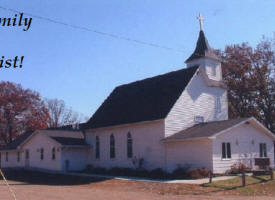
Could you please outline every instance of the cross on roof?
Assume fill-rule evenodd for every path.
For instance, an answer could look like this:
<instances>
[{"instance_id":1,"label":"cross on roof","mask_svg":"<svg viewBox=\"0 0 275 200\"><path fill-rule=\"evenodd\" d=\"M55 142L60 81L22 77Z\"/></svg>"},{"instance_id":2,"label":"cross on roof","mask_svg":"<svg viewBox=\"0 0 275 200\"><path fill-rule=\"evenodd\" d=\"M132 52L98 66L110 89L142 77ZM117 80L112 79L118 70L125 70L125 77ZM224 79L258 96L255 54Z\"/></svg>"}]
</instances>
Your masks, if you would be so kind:
<instances>
[{"instance_id":1,"label":"cross on roof","mask_svg":"<svg viewBox=\"0 0 275 200\"><path fill-rule=\"evenodd\" d=\"M202 32L203 26L203 22L204 18L202 16L200 12L199 15L197 18L199 21L200 25L200 29Z\"/></svg>"}]
</instances>

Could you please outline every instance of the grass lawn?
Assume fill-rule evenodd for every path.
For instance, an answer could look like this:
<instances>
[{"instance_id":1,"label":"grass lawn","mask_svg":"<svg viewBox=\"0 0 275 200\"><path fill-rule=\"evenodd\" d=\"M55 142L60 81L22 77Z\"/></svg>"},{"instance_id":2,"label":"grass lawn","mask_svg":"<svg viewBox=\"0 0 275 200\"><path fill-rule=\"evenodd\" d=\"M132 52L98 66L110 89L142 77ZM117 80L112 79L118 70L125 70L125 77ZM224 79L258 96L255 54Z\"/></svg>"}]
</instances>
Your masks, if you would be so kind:
<instances>
[{"instance_id":1,"label":"grass lawn","mask_svg":"<svg viewBox=\"0 0 275 200\"><path fill-rule=\"evenodd\" d=\"M241 177L237 177L233 179L221 181L217 181L210 184L204 184L203 186L212 188L216 188L225 191L223 192L227 194L238 195L275 195L275 180L271 181L270 176L266 175L268 176L258 176L256 177L246 176L246 187L242 187L242 179Z\"/></svg>"}]
</instances>

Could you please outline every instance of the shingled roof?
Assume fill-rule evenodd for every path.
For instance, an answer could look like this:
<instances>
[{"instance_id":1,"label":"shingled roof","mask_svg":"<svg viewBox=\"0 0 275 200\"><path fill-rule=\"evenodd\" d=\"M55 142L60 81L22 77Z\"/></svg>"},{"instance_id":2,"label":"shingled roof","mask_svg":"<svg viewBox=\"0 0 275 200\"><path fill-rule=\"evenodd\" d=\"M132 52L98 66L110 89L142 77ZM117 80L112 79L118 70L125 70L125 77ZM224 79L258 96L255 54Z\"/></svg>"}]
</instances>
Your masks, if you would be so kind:
<instances>
[{"instance_id":1,"label":"shingled roof","mask_svg":"<svg viewBox=\"0 0 275 200\"><path fill-rule=\"evenodd\" d=\"M64 146L88 146L87 142L86 144L84 137L83 139L79 138L75 138L61 137L50 137L59 143Z\"/></svg>"},{"instance_id":2,"label":"shingled roof","mask_svg":"<svg viewBox=\"0 0 275 200\"><path fill-rule=\"evenodd\" d=\"M84 136L81 131L69 130L62 130L56 129L52 129L50 130L42 130L32 131L26 132L20 135L9 144L4 146L2 146L1 145L0 150L15 150L29 138L34 132L38 133L43 134L55 140L62 145L88 145L85 143Z\"/></svg>"},{"instance_id":3,"label":"shingled roof","mask_svg":"<svg viewBox=\"0 0 275 200\"><path fill-rule=\"evenodd\" d=\"M165 118L191 79L198 68L198 65L190 68L180 70L134 82L116 87L85 125L84 128L97 128L131 123L156 120Z\"/></svg>"},{"instance_id":4,"label":"shingled roof","mask_svg":"<svg viewBox=\"0 0 275 200\"><path fill-rule=\"evenodd\" d=\"M20 135L9 144L4 146L0 147L0 150L14 150L21 144L29 137L31 136L34 131L30 131L26 132Z\"/></svg>"},{"instance_id":5,"label":"shingled roof","mask_svg":"<svg viewBox=\"0 0 275 200\"><path fill-rule=\"evenodd\" d=\"M211 48L205 36L203 31L201 30L199 34L199 38L198 38L195 50L191 56L185 61L186 63L196 59L202 58L207 57L205 58L209 58L220 61L220 59L216 54Z\"/></svg>"},{"instance_id":6,"label":"shingled roof","mask_svg":"<svg viewBox=\"0 0 275 200\"><path fill-rule=\"evenodd\" d=\"M202 123L195 125L194 126L183 130L168 137L162 140L165 141L172 141L188 139L205 138L210 137L216 134L217 133L240 123L246 121L251 118L242 118L238 119L235 119L219 121L208 122L206 123Z\"/></svg>"}]
</instances>

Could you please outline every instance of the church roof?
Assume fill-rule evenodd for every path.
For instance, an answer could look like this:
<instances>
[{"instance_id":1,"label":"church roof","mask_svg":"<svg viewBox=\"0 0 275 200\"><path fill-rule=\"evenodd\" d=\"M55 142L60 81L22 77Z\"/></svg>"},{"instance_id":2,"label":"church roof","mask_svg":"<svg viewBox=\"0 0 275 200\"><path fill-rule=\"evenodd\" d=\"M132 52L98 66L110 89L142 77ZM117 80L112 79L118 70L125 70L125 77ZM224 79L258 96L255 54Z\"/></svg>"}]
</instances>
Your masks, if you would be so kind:
<instances>
[{"instance_id":1,"label":"church roof","mask_svg":"<svg viewBox=\"0 0 275 200\"><path fill-rule=\"evenodd\" d=\"M236 125L242 122L246 121L251 118L241 118L237 119L233 119L220 121L216 121L203 123L198 124L191 127L178 132L172 135L167 137L168 138L163 139L163 141L173 141L189 139L204 138L210 137L226 129Z\"/></svg>"},{"instance_id":2,"label":"church roof","mask_svg":"<svg viewBox=\"0 0 275 200\"><path fill-rule=\"evenodd\" d=\"M49 130L45 130L29 131L24 133L15 138L12 142L4 146L2 146L1 145L0 150L15 150L21 145L27 141L27 139L31 137L35 132L40 133L46 135L51 138L55 140L59 143L63 145L85 145L84 136L81 131L63 130L59 130L58 128L56 129Z\"/></svg>"},{"instance_id":3,"label":"church roof","mask_svg":"<svg viewBox=\"0 0 275 200\"><path fill-rule=\"evenodd\" d=\"M59 143L64 146L88 146L88 144L86 143L84 138L78 138L62 137L51 137L51 138Z\"/></svg>"},{"instance_id":4,"label":"church roof","mask_svg":"<svg viewBox=\"0 0 275 200\"><path fill-rule=\"evenodd\" d=\"M1 145L0 150L13 150L15 149L24 142L27 138L31 136L34 131L29 131L27 132L26 132L22 134L17 137L10 143L4 146L2 146Z\"/></svg>"},{"instance_id":5,"label":"church roof","mask_svg":"<svg viewBox=\"0 0 275 200\"><path fill-rule=\"evenodd\" d=\"M176 71L134 82L116 87L85 125L84 128L97 128L117 125L133 123L144 121L151 121L165 118L191 79L198 68L198 66L188 68Z\"/></svg>"},{"instance_id":6,"label":"church roof","mask_svg":"<svg viewBox=\"0 0 275 200\"><path fill-rule=\"evenodd\" d=\"M217 60L219 61L220 59L216 54L211 48L205 36L203 31L201 30L199 34L199 38L198 38L195 50L191 56L185 61L186 63L196 59L203 58L208 58L212 59Z\"/></svg>"}]
</instances>

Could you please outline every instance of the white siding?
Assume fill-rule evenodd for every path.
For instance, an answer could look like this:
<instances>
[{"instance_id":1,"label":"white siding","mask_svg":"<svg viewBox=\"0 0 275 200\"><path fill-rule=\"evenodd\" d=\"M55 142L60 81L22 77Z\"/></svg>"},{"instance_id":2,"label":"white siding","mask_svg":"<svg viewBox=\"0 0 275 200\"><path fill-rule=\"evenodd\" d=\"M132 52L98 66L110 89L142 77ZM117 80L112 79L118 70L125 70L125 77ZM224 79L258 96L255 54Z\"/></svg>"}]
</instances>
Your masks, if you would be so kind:
<instances>
[{"instance_id":1,"label":"white siding","mask_svg":"<svg viewBox=\"0 0 275 200\"><path fill-rule=\"evenodd\" d=\"M250 124L243 124L224 133L218 136L213 142L213 159L214 173L223 173L228 170L229 170L231 166L235 163L241 162L247 165L251 163L253 168L255 168L254 163L254 158L259 158L259 143L267 143L267 153L273 167L274 165L274 147L272 139ZM231 146L232 158L227 160L222 159L222 142L230 142ZM254 141L254 144L251 142Z\"/></svg>"},{"instance_id":2,"label":"white siding","mask_svg":"<svg viewBox=\"0 0 275 200\"><path fill-rule=\"evenodd\" d=\"M5 168L13 168L22 167L24 166L24 162L23 158L24 159L22 151L21 152L17 150L14 150L10 151L1 151L1 158L0 167ZM17 158L17 152L20 152L20 160L18 163ZM8 152L8 161L6 161L6 152Z\"/></svg>"},{"instance_id":3,"label":"white siding","mask_svg":"<svg viewBox=\"0 0 275 200\"><path fill-rule=\"evenodd\" d=\"M205 122L211 121L226 120L228 119L228 111L227 94L226 90L221 88L215 87L211 87L207 86L200 74L196 74L191 81L185 90L176 102L165 120L165 132L166 136L171 135L179 131L194 125L194 117L198 115L204 117ZM216 112L216 98L220 96L221 102L221 111L218 115Z\"/></svg>"},{"instance_id":4,"label":"white siding","mask_svg":"<svg viewBox=\"0 0 275 200\"><path fill-rule=\"evenodd\" d=\"M68 170L69 171L80 171L85 169L87 165L88 153L88 149L84 148L64 148L62 151L62 170L64 171ZM66 160L70 161L69 162L69 167L67 170L65 165Z\"/></svg>"},{"instance_id":5,"label":"white siding","mask_svg":"<svg viewBox=\"0 0 275 200\"><path fill-rule=\"evenodd\" d=\"M89 149L85 148L67 147L65 148L60 144L43 133L38 133L33 136L24 144L20 150L15 150L9 151L8 162L6 160L6 151L1 151L1 167L6 168L23 167L36 169L41 170L61 171L65 171L65 161L68 160L70 161L69 171L77 171L85 169L87 165L87 160L89 156ZM40 154L41 148L45 149L44 150L44 157L41 161ZM55 160L52 159L52 149L55 148ZM20 151L20 160L21 161L17 162L17 152ZM30 159L26 160L26 150L30 151L29 152L29 158Z\"/></svg>"},{"instance_id":6,"label":"white siding","mask_svg":"<svg viewBox=\"0 0 275 200\"><path fill-rule=\"evenodd\" d=\"M53 140L44 135L40 134L33 136L23 147L24 154L27 148L29 151L29 167L33 168L42 169L52 170L57 171L61 170L61 145L57 143ZM52 148L55 147L56 149L56 159L52 161ZM40 158L40 149L43 148L44 150L44 158L42 161ZM25 154L24 156L24 161L25 159Z\"/></svg>"},{"instance_id":7,"label":"white siding","mask_svg":"<svg viewBox=\"0 0 275 200\"><path fill-rule=\"evenodd\" d=\"M197 59L192 61L188 63L187 62L187 67L190 67L198 65L202 67L210 79L218 81L221 81L222 79L222 72L221 63L217 61L210 59L204 58L200 58L202 59ZM215 74L212 72L215 71Z\"/></svg>"},{"instance_id":8,"label":"white siding","mask_svg":"<svg viewBox=\"0 0 275 200\"><path fill-rule=\"evenodd\" d=\"M166 154L167 160L166 158L167 166L167 171L171 172L175 169L179 167L185 167L186 164L192 168L206 168L212 170L213 168L212 163L212 141L208 139L202 139L200 140L185 141L177 142L171 142L166 144Z\"/></svg>"},{"instance_id":9,"label":"white siding","mask_svg":"<svg viewBox=\"0 0 275 200\"><path fill-rule=\"evenodd\" d=\"M164 144L160 140L164 138L164 124L163 120L159 121L146 123L140 123L124 126L91 130L87 131L87 142L93 146L93 154L91 155L90 164L96 167L103 167L107 168L116 167L128 167L132 168L136 167L133 164L132 159L127 158L127 133L130 132L132 136L133 142L133 157L136 157L137 159L141 158L145 159L144 166L147 169L152 169L164 166ZM116 156L114 159L110 159L110 136L112 133L115 137L115 152ZM100 159L95 159L95 138L98 134L100 141Z\"/></svg>"}]
</instances>

